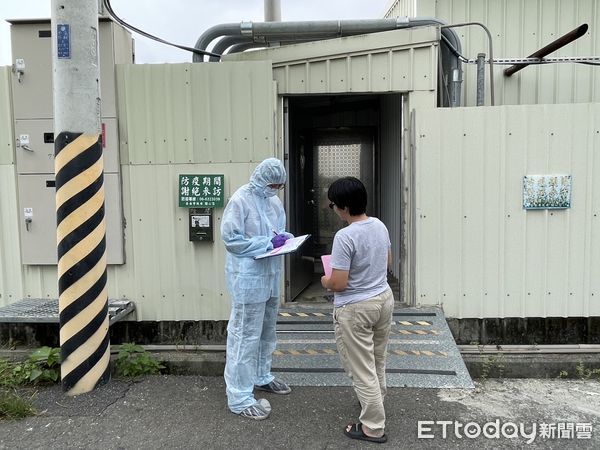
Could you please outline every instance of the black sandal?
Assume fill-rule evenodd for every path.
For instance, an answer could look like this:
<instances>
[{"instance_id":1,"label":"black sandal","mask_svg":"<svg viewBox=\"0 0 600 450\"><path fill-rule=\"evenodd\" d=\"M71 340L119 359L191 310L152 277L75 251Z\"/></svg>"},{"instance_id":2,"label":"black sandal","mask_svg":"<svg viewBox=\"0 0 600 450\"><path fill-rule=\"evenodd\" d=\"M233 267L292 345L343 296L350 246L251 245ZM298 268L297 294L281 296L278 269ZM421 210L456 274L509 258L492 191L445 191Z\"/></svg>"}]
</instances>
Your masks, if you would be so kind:
<instances>
[{"instance_id":1,"label":"black sandal","mask_svg":"<svg viewBox=\"0 0 600 450\"><path fill-rule=\"evenodd\" d=\"M344 428L344 434L352 439L362 440L377 443L383 443L387 442L387 434L380 437L372 437L365 434L362 428L362 423L356 423L354 424L349 424L350 430Z\"/></svg>"}]
</instances>

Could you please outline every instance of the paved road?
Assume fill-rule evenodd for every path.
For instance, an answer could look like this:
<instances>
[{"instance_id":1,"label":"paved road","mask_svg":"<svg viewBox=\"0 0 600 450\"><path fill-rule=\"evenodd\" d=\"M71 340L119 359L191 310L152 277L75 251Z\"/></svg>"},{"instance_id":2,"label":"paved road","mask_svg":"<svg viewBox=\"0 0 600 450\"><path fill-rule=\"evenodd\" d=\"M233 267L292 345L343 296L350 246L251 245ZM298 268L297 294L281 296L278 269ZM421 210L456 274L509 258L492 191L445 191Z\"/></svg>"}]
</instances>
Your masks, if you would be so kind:
<instances>
[{"instance_id":1,"label":"paved road","mask_svg":"<svg viewBox=\"0 0 600 450\"><path fill-rule=\"evenodd\" d=\"M72 398L64 395L59 386L39 389L34 398L39 415L20 421L0 421L0 449L56 449L71 448L94 449L290 449L407 448L574 448L600 448L600 381L548 380L489 380L472 390L448 390L395 388L390 390L386 403L389 441L383 445L351 441L342 434L343 426L358 417L358 404L351 389L346 387L296 387L290 396L264 395L272 402L273 412L268 420L256 422L233 415L226 408L223 379L218 377L176 376L157 376L144 378L135 382L116 380L90 394ZM514 433L509 423L524 424L526 433L530 433L533 425L537 425L537 435L530 446L523 437L504 437ZM443 424L422 425L422 434L434 436L430 439L418 439L418 421L452 421L447 426L448 437L443 439ZM465 429L459 428L460 439L454 434L457 421L464 425L471 422L466 431L474 435L487 423L486 434L499 436L489 439L482 434L475 438L465 437ZM562 438L547 439L542 436L543 423L556 425L555 437L561 427ZM592 439L583 439L590 427Z\"/></svg>"}]
</instances>

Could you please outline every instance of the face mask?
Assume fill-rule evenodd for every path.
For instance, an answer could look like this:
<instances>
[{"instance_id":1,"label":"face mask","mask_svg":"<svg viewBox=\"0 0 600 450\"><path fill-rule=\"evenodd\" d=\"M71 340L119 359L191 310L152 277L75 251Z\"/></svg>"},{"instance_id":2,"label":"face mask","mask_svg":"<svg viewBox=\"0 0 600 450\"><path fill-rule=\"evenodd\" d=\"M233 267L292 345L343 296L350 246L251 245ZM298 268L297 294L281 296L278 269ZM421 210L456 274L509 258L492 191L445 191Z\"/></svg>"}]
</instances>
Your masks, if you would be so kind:
<instances>
[{"instance_id":1,"label":"face mask","mask_svg":"<svg viewBox=\"0 0 600 450\"><path fill-rule=\"evenodd\" d=\"M264 194L265 192L266 197L271 197L277 195L277 194L279 191L278 189L272 188L268 187L265 187Z\"/></svg>"}]
</instances>

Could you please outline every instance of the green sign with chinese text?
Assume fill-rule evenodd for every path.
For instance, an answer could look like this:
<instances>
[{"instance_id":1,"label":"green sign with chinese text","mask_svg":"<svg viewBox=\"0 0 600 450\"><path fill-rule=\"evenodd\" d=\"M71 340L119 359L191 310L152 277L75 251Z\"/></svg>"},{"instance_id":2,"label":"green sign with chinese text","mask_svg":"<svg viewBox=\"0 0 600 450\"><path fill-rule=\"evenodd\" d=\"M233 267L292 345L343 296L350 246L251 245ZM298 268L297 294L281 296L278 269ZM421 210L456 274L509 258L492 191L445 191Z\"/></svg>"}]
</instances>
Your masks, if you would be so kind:
<instances>
[{"instance_id":1,"label":"green sign with chinese text","mask_svg":"<svg viewBox=\"0 0 600 450\"><path fill-rule=\"evenodd\" d=\"M210 208L223 207L224 201L224 175L216 175L212 174L202 175L195 175L179 174L179 206L190 208Z\"/></svg>"}]
</instances>

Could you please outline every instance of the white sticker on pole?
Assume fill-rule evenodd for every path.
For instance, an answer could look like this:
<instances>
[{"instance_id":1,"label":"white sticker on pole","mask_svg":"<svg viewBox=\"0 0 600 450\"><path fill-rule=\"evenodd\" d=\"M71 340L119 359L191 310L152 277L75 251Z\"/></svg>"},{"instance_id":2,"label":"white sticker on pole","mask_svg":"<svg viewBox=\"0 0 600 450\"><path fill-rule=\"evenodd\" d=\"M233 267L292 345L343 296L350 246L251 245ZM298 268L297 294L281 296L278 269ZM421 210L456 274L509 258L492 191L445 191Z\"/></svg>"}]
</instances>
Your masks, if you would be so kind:
<instances>
[{"instance_id":1,"label":"white sticker on pole","mask_svg":"<svg viewBox=\"0 0 600 450\"><path fill-rule=\"evenodd\" d=\"M32 218L33 216L33 208L29 207L25 207L24 210L24 217L27 218Z\"/></svg>"}]
</instances>

